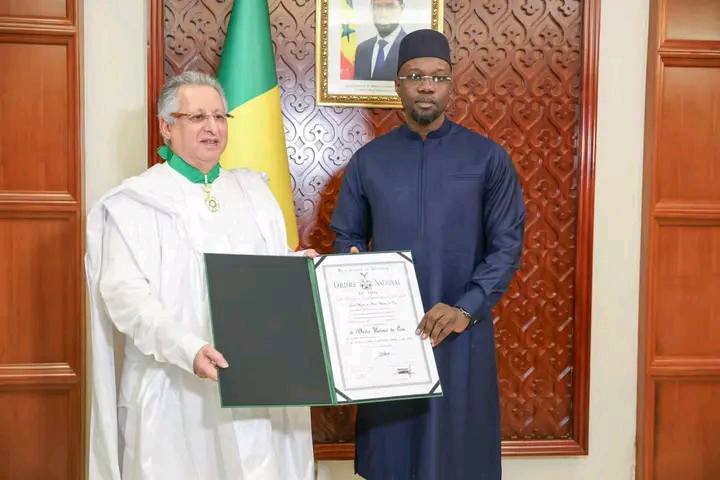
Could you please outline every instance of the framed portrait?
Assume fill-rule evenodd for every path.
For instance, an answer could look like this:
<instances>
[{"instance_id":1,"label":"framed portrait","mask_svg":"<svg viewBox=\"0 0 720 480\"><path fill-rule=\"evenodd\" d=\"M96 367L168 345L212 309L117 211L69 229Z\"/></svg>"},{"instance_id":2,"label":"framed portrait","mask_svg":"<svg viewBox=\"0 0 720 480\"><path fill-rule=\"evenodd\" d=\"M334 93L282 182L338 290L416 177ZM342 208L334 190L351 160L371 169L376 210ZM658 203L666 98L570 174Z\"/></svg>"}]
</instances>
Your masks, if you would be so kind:
<instances>
[{"instance_id":1,"label":"framed portrait","mask_svg":"<svg viewBox=\"0 0 720 480\"><path fill-rule=\"evenodd\" d=\"M396 75L399 43L406 34L419 29L428 28L442 31L443 21L442 0L317 0L316 19L316 98L319 105L401 108L401 103L395 92L394 80Z\"/></svg>"}]
</instances>

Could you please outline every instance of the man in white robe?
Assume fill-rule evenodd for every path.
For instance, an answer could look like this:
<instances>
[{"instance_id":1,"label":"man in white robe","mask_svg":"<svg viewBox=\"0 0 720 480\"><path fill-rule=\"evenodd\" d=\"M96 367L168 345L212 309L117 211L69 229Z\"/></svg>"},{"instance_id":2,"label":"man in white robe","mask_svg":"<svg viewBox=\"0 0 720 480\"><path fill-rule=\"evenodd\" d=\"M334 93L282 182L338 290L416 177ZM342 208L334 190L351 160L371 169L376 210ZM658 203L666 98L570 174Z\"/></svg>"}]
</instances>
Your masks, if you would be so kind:
<instances>
[{"instance_id":1,"label":"man in white robe","mask_svg":"<svg viewBox=\"0 0 720 480\"><path fill-rule=\"evenodd\" d=\"M217 368L228 367L223 355L212 347L203 252L287 255L285 227L281 212L261 174L242 169L230 171L219 168L218 161L227 141L227 108L223 90L214 78L197 72L186 72L167 81L159 102L160 129L167 145L158 152L166 161L124 182L101 199L88 215L86 268L91 305L92 405L90 428L90 478L106 480L196 480L215 479L276 480L308 480L314 476L309 408L221 408L217 383ZM117 365L113 347L116 335L124 338L124 346Z\"/></svg>"}]
</instances>

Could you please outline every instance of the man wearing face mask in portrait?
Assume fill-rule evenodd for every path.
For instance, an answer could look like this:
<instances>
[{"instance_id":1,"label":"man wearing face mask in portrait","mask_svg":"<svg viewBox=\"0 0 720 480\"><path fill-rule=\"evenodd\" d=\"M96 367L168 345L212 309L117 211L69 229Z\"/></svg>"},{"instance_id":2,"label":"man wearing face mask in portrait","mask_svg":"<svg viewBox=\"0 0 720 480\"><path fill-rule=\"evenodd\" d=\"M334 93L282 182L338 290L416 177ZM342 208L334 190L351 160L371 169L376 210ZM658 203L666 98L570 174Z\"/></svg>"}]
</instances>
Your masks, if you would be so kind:
<instances>
[{"instance_id":1,"label":"man wearing face mask in portrait","mask_svg":"<svg viewBox=\"0 0 720 480\"><path fill-rule=\"evenodd\" d=\"M377 35L359 44L355 53L355 80L377 80L394 81L396 75L399 44L406 34L399 22L404 8L404 0L371 0L374 24L377 30Z\"/></svg>"}]
</instances>

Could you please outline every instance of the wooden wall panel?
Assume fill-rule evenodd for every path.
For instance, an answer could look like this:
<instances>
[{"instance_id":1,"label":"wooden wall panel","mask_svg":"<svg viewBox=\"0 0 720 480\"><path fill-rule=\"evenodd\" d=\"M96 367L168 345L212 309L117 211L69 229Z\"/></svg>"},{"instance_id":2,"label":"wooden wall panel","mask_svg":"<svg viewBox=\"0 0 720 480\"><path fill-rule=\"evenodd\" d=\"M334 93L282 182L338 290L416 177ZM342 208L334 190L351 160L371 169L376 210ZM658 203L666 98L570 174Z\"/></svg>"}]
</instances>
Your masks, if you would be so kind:
<instances>
[{"instance_id":1,"label":"wooden wall panel","mask_svg":"<svg viewBox=\"0 0 720 480\"><path fill-rule=\"evenodd\" d=\"M717 321L720 316L720 217L720 158L717 134L720 123L720 42L719 3L705 0L659 0L650 4L646 105L639 341L636 479L640 480L685 478L703 480L720 479L720 417L717 409L720 392L720 344L717 333Z\"/></svg>"},{"instance_id":2,"label":"wooden wall panel","mask_svg":"<svg viewBox=\"0 0 720 480\"><path fill-rule=\"evenodd\" d=\"M12 215L0 212L0 250L3 254L0 258L0 364L76 362L80 344L76 335L68 336L66 332L72 332L79 314L77 299L80 293L74 271L67 266L81 263L74 244L78 227L76 218L72 213L48 216L46 212L40 216L26 213Z\"/></svg>"},{"instance_id":3,"label":"wooden wall panel","mask_svg":"<svg viewBox=\"0 0 720 480\"><path fill-rule=\"evenodd\" d=\"M0 0L0 17L6 16L9 17L36 17L59 18L66 18L69 12L68 0Z\"/></svg>"},{"instance_id":4,"label":"wooden wall panel","mask_svg":"<svg viewBox=\"0 0 720 480\"><path fill-rule=\"evenodd\" d=\"M555 453L576 454L586 452L587 430L592 213L597 28L599 20L599 1L534 0L468 1L447 0L444 11L444 30L451 42L455 92L449 108L449 117L500 142L510 151L525 191L528 213L525 250L521 270L497 308L495 316L505 453ZM333 241L328 225L342 171L353 152L373 138L401 124L402 118L398 110L320 107L315 104L315 2L304 0L269 0L269 5L296 210L302 244L327 253ZM213 73L219 61L232 2L152 0L149 94L154 101L163 78L190 68ZM313 410L315 442L335 445L318 451L320 457L352 454L354 411L351 407ZM155 147L160 143L153 108L149 111L150 164L156 162Z\"/></svg>"},{"instance_id":5,"label":"wooden wall panel","mask_svg":"<svg viewBox=\"0 0 720 480\"><path fill-rule=\"evenodd\" d=\"M50 192L67 193L73 197L77 197L77 184L74 180L73 146L71 103L74 99L70 90L68 68L72 55L72 39L64 38L54 39L49 42L41 36L33 35L20 36L0 35L0 92L7 92L0 96L0 124L5 126L0 132L0 143L4 147L0 151L0 190L4 192Z\"/></svg>"},{"instance_id":6,"label":"wooden wall panel","mask_svg":"<svg viewBox=\"0 0 720 480\"><path fill-rule=\"evenodd\" d=\"M32 390L0 390L0 432L0 479L48 479L71 478L69 468L74 459L71 455L72 438L67 434L74 426L70 424L70 398L66 389L44 391Z\"/></svg>"},{"instance_id":7,"label":"wooden wall panel","mask_svg":"<svg viewBox=\"0 0 720 480\"><path fill-rule=\"evenodd\" d=\"M720 381L688 380L678 381L662 380L657 383L655 396L656 408L655 473L654 480L675 480L679 479L698 480L712 480L720 478L720 408Z\"/></svg>"},{"instance_id":8,"label":"wooden wall panel","mask_svg":"<svg viewBox=\"0 0 720 480\"><path fill-rule=\"evenodd\" d=\"M652 308L656 356L720 358L720 336L717 323L720 318L720 226L662 225L657 230L656 265L657 276L655 290L663 294L654 297Z\"/></svg>"},{"instance_id":9,"label":"wooden wall panel","mask_svg":"<svg viewBox=\"0 0 720 480\"><path fill-rule=\"evenodd\" d=\"M716 0L665 0L666 10L665 16L666 22L665 36L669 39L684 40L720 41L720 3Z\"/></svg>"},{"instance_id":10,"label":"wooden wall panel","mask_svg":"<svg viewBox=\"0 0 720 480\"><path fill-rule=\"evenodd\" d=\"M80 0L0 0L0 435L0 479L44 480L49 479L84 479L84 309L82 253L83 239L80 138L80 78L78 10Z\"/></svg>"},{"instance_id":11,"label":"wooden wall panel","mask_svg":"<svg viewBox=\"0 0 720 480\"><path fill-rule=\"evenodd\" d=\"M688 201L720 201L720 134L720 123L707 120L720 117L720 61L710 60L696 66L686 65L673 58L663 60L663 87L660 107L663 115L659 118L659 133L657 149L657 193L659 201L683 200Z\"/></svg>"}]
</instances>

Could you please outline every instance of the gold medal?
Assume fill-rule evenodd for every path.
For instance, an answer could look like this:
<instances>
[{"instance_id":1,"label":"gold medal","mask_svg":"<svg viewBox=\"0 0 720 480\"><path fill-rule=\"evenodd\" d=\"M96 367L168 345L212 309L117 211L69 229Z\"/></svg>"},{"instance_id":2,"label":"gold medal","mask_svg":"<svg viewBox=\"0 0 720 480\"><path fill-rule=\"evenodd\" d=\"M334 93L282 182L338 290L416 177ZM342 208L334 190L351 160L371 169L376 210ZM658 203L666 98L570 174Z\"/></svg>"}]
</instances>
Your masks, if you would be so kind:
<instances>
[{"instance_id":1,"label":"gold medal","mask_svg":"<svg viewBox=\"0 0 720 480\"><path fill-rule=\"evenodd\" d=\"M206 205L210 211L210 212L215 213L219 211L219 203L217 199L213 195L211 189L211 184L205 183L202 187L205 194L205 201Z\"/></svg>"}]
</instances>

